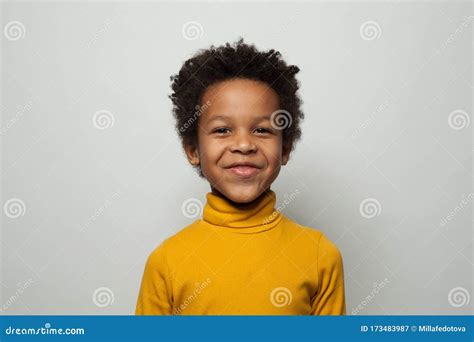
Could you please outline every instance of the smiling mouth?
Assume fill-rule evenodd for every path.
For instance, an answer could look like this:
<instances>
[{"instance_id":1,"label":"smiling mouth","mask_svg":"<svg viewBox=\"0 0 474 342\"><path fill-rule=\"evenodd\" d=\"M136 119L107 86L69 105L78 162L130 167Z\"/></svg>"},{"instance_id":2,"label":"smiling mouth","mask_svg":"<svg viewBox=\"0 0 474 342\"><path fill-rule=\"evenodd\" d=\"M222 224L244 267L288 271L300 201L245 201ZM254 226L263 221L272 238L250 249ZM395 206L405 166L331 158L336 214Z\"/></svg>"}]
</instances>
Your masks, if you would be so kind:
<instances>
[{"instance_id":1,"label":"smiling mouth","mask_svg":"<svg viewBox=\"0 0 474 342\"><path fill-rule=\"evenodd\" d=\"M250 178L257 174L260 170L259 168L251 166L236 166L226 169L228 170L233 174L239 177L244 178Z\"/></svg>"}]
</instances>

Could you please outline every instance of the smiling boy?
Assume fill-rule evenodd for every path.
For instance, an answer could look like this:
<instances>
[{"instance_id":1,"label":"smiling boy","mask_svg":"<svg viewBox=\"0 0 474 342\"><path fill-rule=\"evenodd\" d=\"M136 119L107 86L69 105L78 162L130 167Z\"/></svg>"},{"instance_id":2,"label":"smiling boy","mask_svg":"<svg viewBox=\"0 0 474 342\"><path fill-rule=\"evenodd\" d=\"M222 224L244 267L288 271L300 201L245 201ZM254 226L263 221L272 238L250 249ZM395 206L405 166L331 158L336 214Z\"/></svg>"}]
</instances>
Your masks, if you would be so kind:
<instances>
[{"instance_id":1,"label":"smiling boy","mask_svg":"<svg viewBox=\"0 0 474 342\"><path fill-rule=\"evenodd\" d=\"M276 50L262 52L240 40L235 43L200 51L185 62L178 75L172 76L173 101L177 132L180 136L187 159L210 184L211 191L207 193L202 217L161 243L149 256L145 268L135 311L137 315L169 315L173 314L192 315L342 315L346 313L345 303L343 261L338 248L319 230L299 225L275 209L276 195L271 188L283 165L287 164L295 143L301 137L300 122L303 117L297 92L299 85L295 77L299 67L287 65ZM196 117L195 108L203 109Z\"/></svg>"}]
</instances>

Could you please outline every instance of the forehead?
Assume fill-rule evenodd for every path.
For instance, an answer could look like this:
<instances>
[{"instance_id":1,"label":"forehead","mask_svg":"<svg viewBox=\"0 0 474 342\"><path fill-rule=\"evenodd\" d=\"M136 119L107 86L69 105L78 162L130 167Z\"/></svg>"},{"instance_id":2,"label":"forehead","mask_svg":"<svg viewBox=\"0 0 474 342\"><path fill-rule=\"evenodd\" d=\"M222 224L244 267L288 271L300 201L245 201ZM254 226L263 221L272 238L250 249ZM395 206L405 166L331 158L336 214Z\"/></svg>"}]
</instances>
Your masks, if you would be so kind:
<instances>
[{"instance_id":1,"label":"forehead","mask_svg":"<svg viewBox=\"0 0 474 342\"><path fill-rule=\"evenodd\" d=\"M217 116L225 116L230 118L251 119L256 116L269 115L279 109L279 98L276 92L270 86L263 82L246 79L233 79L220 82L209 87L203 95L202 102L205 103L209 101L210 105L203 114L203 119L207 121Z\"/></svg>"}]
</instances>

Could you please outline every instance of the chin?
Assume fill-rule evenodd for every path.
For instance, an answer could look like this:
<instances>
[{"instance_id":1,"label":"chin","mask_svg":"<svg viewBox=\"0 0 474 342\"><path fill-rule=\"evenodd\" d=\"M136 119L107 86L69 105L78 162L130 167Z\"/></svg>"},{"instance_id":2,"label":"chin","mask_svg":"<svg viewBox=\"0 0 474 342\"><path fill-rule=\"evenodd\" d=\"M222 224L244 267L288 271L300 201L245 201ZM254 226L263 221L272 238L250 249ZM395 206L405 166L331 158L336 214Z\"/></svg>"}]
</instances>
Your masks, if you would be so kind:
<instances>
[{"instance_id":1,"label":"chin","mask_svg":"<svg viewBox=\"0 0 474 342\"><path fill-rule=\"evenodd\" d=\"M248 203L253 201L260 196L263 192L264 191L256 188L248 188L242 187L242 188L237 186L237 188L235 188L230 191L225 191L224 189L223 193L226 197L232 201L237 203L242 204Z\"/></svg>"}]
</instances>

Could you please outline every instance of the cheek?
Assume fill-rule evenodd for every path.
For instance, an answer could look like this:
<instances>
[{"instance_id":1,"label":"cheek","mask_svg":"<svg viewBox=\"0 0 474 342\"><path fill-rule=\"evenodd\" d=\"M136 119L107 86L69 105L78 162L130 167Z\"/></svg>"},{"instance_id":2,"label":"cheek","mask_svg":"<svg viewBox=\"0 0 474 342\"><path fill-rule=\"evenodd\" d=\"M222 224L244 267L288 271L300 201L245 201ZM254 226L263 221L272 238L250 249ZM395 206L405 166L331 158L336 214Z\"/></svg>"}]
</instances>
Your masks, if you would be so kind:
<instances>
[{"instance_id":1,"label":"cheek","mask_svg":"<svg viewBox=\"0 0 474 342\"><path fill-rule=\"evenodd\" d=\"M274 143L263 146L261 149L265 156L269 165L274 167L280 165L281 163L282 152L282 148L281 143Z\"/></svg>"},{"instance_id":2,"label":"cheek","mask_svg":"<svg viewBox=\"0 0 474 342\"><path fill-rule=\"evenodd\" d=\"M200 142L200 147L199 152L202 166L205 167L213 166L218 162L222 155L224 149L222 145L215 142L207 141L203 138Z\"/></svg>"}]
</instances>

